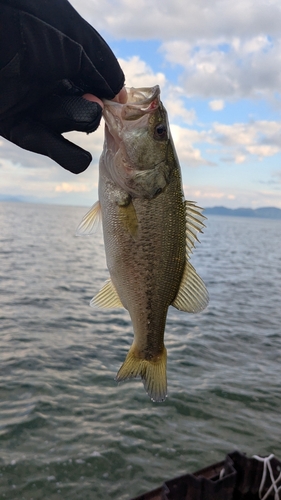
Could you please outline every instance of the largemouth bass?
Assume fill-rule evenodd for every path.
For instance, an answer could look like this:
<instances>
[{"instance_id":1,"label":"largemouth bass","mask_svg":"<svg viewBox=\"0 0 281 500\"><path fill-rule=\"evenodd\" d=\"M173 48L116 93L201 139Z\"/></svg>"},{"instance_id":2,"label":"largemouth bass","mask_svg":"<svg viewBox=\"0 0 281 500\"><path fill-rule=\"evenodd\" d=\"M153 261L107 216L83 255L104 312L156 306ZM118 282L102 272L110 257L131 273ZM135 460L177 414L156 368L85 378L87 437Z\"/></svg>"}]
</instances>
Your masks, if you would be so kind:
<instances>
[{"instance_id":1,"label":"largemouth bass","mask_svg":"<svg viewBox=\"0 0 281 500\"><path fill-rule=\"evenodd\" d=\"M129 311L134 331L134 341L116 377L118 381L140 376L148 394L153 401L164 401L167 394L166 359L166 349L164 345L164 333L168 307L172 305L180 310L192 313L202 311L208 303L208 293L204 284L189 261L197 236L204 225L202 211L194 202L184 200L180 168L169 127L167 113L160 99L160 88L156 86L152 88L127 89L128 100L126 104L104 101L105 136L103 152L100 159L99 174L99 200L85 216L78 228L78 234L89 234L95 230L97 220L101 214L107 263L110 279L92 301L91 305L108 308L123 307Z\"/></svg>"}]
</instances>

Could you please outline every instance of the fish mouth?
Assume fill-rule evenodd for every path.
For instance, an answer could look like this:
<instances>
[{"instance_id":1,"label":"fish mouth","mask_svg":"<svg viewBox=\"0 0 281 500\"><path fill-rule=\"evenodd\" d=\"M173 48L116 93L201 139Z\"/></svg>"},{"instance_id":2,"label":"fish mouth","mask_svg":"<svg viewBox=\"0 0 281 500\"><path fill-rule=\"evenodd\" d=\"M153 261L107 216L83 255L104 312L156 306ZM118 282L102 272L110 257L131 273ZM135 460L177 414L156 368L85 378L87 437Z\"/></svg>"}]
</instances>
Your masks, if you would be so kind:
<instances>
[{"instance_id":1,"label":"fish mouth","mask_svg":"<svg viewBox=\"0 0 281 500\"><path fill-rule=\"evenodd\" d=\"M163 108L160 99L160 87L157 85L153 87L133 88L127 88L128 99L126 103L120 103L113 101L104 101L104 107L103 114L105 122L104 167L107 171L108 175L116 184L133 198L139 198L152 199L164 190L170 179L170 164L167 160L167 147L160 147L154 140L153 136L154 126L153 115ZM147 139L154 149L152 154L148 153L145 143ZM155 147L158 151L154 154Z\"/></svg>"},{"instance_id":2,"label":"fish mouth","mask_svg":"<svg viewBox=\"0 0 281 500\"><path fill-rule=\"evenodd\" d=\"M103 104L104 103L103 116L105 123L106 136L108 141L108 145L112 151L117 152L122 142L121 136L123 131L134 121L138 121L138 127L145 127L147 123L150 114L152 113L161 105L160 100L160 88L158 84L152 87L134 88L135 87L126 88L128 98L126 103L120 103L115 101L103 99Z\"/></svg>"},{"instance_id":3,"label":"fish mouth","mask_svg":"<svg viewBox=\"0 0 281 500\"><path fill-rule=\"evenodd\" d=\"M136 104L134 105L142 106L145 108L148 106L156 99L160 96L160 89L159 85L156 85L152 87L135 88L133 87L125 89L127 90L127 92L128 98L126 104L129 105Z\"/></svg>"},{"instance_id":4,"label":"fish mouth","mask_svg":"<svg viewBox=\"0 0 281 500\"><path fill-rule=\"evenodd\" d=\"M123 104L115 102L116 101L103 100L104 104L104 110L103 115L106 122L109 120L109 115L111 114L121 119L130 121L139 119L143 115L153 112L160 106L160 89L159 85L151 87L135 88L134 87L126 88L127 94L127 102Z\"/></svg>"},{"instance_id":5,"label":"fish mouth","mask_svg":"<svg viewBox=\"0 0 281 500\"><path fill-rule=\"evenodd\" d=\"M104 104L107 105L119 106L126 107L126 105L130 105L134 104L137 105L146 106L150 104L153 100L160 96L160 89L159 85L156 85L152 87L147 87L139 88L129 87L131 88L126 87L127 95L127 99L126 103L119 103L111 100L103 99Z\"/></svg>"}]
</instances>

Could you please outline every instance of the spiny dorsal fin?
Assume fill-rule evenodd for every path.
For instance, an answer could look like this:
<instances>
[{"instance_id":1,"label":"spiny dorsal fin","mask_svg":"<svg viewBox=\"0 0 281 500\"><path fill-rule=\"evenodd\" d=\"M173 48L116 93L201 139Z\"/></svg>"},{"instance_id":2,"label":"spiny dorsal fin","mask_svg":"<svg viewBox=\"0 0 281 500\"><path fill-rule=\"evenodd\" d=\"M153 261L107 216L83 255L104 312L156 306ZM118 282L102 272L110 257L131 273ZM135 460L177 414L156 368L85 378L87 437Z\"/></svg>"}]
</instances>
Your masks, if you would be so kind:
<instances>
[{"instance_id":1,"label":"spiny dorsal fin","mask_svg":"<svg viewBox=\"0 0 281 500\"><path fill-rule=\"evenodd\" d=\"M189 201L185 201L186 219L186 257L188 260L192 251L195 246L195 242L198 241L197 233L203 233L202 228L205 227L203 221L207 218L202 214L203 208L196 206L195 202Z\"/></svg>"},{"instance_id":2,"label":"spiny dorsal fin","mask_svg":"<svg viewBox=\"0 0 281 500\"><path fill-rule=\"evenodd\" d=\"M178 293L175 299L172 304L176 308L182 311L192 313L196 313L202 311L207 306L209 301L209 297L208 292L205 285L203 281L199 276L194 268L190 263L191 262L186 261L185 267L180 286Z\"/></svg>"},{"instance_id":3,"label":"spiny dorsal fin","mask_svg":"<svg viewBox=\"0 0 281 500\"><path fill-rule=\"evenodd\" d=\"M98 200L85 215L77 228L76 233L77 236L81 236L94 234L98 229L100 225L101 219L101 210L100 203Z\"/></svg>"},{"instance_id":4,"label":"spiny dorsal fin","mask_svg":"<svg viewBox=\"0 0 281 500\"><path fill-rule=\"evenodd\" d=\"M105 284L95 297L91 300L90 305L91 307L110 308L115 308L124 307L114 286L111 280L112 279L108 279Z\"/></svg>"}]
</instances>

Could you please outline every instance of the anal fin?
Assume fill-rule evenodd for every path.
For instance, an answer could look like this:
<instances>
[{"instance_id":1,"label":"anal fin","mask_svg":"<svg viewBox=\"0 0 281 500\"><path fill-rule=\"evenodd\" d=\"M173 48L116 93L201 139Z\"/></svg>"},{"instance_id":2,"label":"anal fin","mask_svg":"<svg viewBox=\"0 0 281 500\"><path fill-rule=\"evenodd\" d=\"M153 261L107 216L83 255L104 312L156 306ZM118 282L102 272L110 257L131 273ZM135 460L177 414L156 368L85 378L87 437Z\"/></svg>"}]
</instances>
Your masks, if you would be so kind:
<instances>
[{"instance_id":1,"label":"anal fin","mask_svg":"<svg viewBox=\"0 0 281 500\"><path fill-rule=\"evenodd\" d=\"M209 300L209 296L205 284L189 261L186 261L185 268L183 274L181 283L176 297L172 303L173 306L179 310L191 313L196 313L200 312L205 309L208 304Z\"/></svg>"},{"instance_id":2,"label":"anal fin","mask_svg":"<svg viewBox=\"0 0 281 500\"><path fill-rule=\"evenodd\" d=\"M96 306L102 308L115 308L124 307L114 286L111 280L112 279L108 279L105 284L95 297L91 300L90 304L91 308Z\"/></svg>"}]
</instances>

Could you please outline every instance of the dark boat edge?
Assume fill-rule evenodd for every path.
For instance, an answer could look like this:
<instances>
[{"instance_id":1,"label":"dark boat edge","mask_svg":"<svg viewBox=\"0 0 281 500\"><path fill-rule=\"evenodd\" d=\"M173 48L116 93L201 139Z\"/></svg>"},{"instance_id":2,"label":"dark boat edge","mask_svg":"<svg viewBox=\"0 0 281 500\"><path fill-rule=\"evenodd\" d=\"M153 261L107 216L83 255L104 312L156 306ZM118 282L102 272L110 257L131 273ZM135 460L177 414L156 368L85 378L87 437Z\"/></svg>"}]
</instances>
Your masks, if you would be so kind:
<instances>
[{"instance_id":1,"label":"dark boat edge","mask_svg":"<svg viewBox=\"0 0 281 500\"><path fill-rule=\"evenodd\" d=\"M265 498L269 500L281 499L281 462L272 454L267 457L255 456L248 458L245 454L235 451L226 455L225 459L199 470L192 474L185 474L164 482L160 487L133 498L130 500L259 500Z\"/></svg>"}]
</instances>

